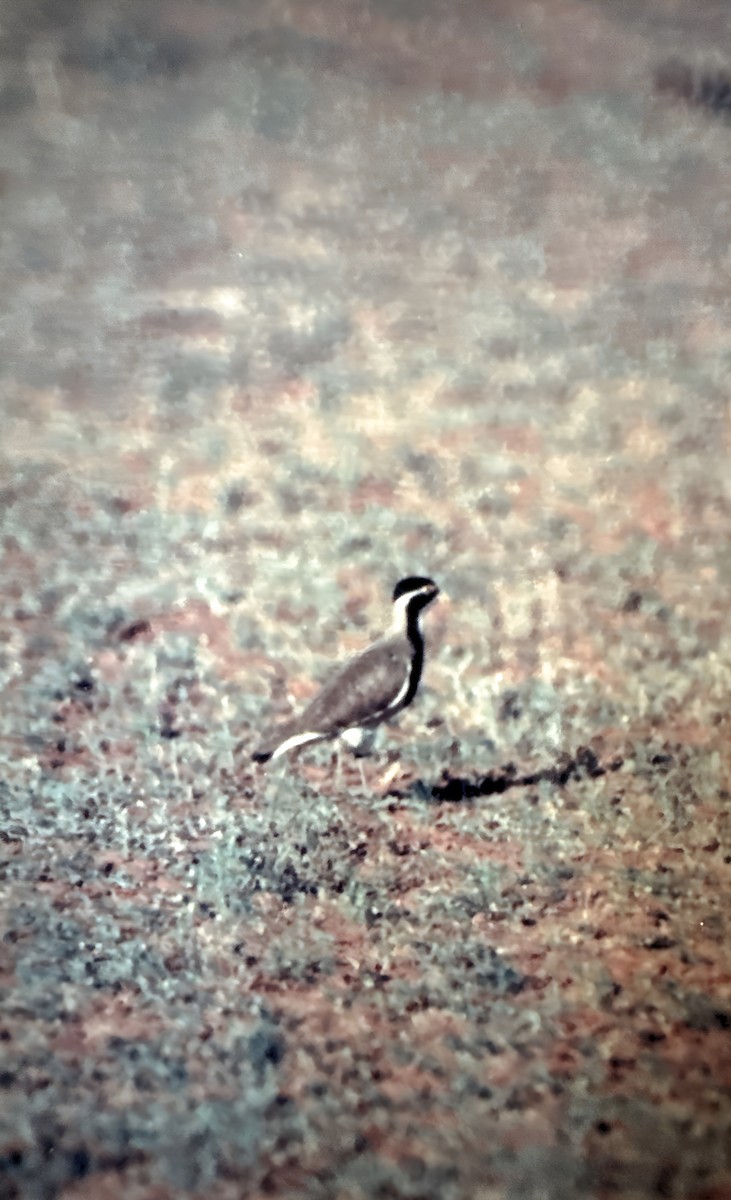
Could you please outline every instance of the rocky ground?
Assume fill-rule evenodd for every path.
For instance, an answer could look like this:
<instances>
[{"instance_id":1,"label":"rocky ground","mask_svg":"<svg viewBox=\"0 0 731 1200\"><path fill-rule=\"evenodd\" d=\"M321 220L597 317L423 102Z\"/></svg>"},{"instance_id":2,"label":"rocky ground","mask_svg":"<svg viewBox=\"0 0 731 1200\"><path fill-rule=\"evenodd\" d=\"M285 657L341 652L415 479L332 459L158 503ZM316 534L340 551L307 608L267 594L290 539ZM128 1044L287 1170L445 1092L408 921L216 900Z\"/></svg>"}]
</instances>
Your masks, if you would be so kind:
<instances>
[{"instance_id":1,"label":"rocky ground","mask_svg":"<svg viewBox=\"0 0 731 1200\"><path fill-rule=\"evenodd\" d=\"M0 1197L36 1200L584 1200L727 1200L731 1195L730 717L731 674L730 87L726 81L731 14L726 3L457 0L55 3L25 1L3 13L0 47L2 242L0 301L0 914ZM394 581L408 572L432 574L446 594L425 618L430 649L422 694L360 773L350 760L339 784L328 748L256 770L248 757L263 724L304 704L333 660L361 647L380 629Z\"/></svg>"}]
</instances>

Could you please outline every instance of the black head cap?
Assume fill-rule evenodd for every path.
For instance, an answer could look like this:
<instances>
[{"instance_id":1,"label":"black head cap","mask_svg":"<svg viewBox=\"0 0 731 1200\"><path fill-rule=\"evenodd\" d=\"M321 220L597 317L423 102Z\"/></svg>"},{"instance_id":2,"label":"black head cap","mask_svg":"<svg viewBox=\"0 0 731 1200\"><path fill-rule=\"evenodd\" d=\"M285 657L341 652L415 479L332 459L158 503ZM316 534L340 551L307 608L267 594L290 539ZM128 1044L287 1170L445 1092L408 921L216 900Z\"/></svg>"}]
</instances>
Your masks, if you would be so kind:
<instances>
[{"instance_id":1,"label":"black head cap","mask_svg":"<svg viewBox=\"0 0 731 1200\"><path fill-rule=\"evenodd\" d=\"M394 589L392 598L394 602L405 595L417 592L423 592L426 603L438 595L439 589L432 579L425 577L411 576L403 579L397 583Z\"/></svg>"}]
</instances>

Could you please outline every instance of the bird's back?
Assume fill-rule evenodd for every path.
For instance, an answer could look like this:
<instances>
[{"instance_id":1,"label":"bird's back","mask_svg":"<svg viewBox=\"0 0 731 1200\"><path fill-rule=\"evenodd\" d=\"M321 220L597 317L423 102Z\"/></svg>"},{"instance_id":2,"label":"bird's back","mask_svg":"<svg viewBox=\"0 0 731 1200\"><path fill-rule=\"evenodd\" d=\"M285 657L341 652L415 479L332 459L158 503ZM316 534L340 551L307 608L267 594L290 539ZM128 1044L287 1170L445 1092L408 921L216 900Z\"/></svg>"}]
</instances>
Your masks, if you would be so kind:
<instances>
[{"instance_id":1,"label":"bird's back","mask_svg":"<svg viewBox=\"0 0 731 1200\"><path fill-rule=\"evenodd\" d=\"M328 680L299 717L297 724L301 731L329 731L332 735L351 727L368 727L401 708L410 682L413 654L408 639L401 636L382 638L361 654L346 661Z\"/></svg>"}]
</instances>

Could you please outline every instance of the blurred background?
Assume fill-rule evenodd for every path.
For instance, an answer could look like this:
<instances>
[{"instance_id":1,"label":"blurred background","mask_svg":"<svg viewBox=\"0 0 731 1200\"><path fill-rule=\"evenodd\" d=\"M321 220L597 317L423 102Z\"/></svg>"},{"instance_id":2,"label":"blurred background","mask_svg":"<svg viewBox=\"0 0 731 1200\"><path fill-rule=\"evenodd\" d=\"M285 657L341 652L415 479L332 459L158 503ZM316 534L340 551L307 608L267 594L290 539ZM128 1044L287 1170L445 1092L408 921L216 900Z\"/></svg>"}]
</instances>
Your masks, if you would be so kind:
<instances>
[{"instance_id":1,"label":"blurred background","mask_svg":"<svg viewBox=\"0 0 731 1200\"><path fill-rule=\"evenodd\" d=\"M0 1152L16 1196L110 1196L250 1195L503 1197L662 1196L718 1200L728 1194L727 1028L731 973L724 937L727 906L731 557L730 391L731 10L722 0L536 0L336 0L23 2L5 10L0 27L0 792L5 820L9 1086L19 1090ZM252 774L247 756L263 723L305 702L332 660L361 647L383 627L393 582L410 572L434 576L447 596L426 618L430 650L423 692L370 770L377 800L335 795L326 751L269 777ZM343 1083L331 1103L275 1076L319 1077L299 1034L278 1030L294 976L324 1003L311 963L322 960L341 1002L366 961L376 981L409 962L391 1010L337 1028L349 1055L361 1037L363 1065L407 1039L446 1047L442 1028L392 1033L425 978L447 1012L470 970L448 958L468 934L477 954L505 954L454 1024L427 1102L423 1060L375 1119L371 1075ZM625 772L516 793L501 805L432 812L433 787L502 771L549 772L584 745L598 771L622 760ZM617 1014L608 996L652 974L643 947L655 937L674 986ZM635 1036L643 1054L680 1024L673 1064L661 1044L638 1082L620 1085L608 1065ZM515 1057L503 1072L480 1040L487 987L498 991L501 1035ZM402 878L410 878L409 934L373 932ZM168 1075L203 1029L216 1030L194 1074ZM141 1101L129 1047L149 1058L147 1090L186 1099ZM568 1003L577 1040L566 1059L552 1055ZM241 1063L218 1028L222 1008L240 1022ZM603 1043L588 1018L603 1006L611 1030ZM526 990L549 1006L526 1025ZM547 946L557 958L530 992Z\"/></svg>"},{"instance_id":2,"label":"blurred background","mask_svg":"<svg viewBox=\"0 0 731 1200\"><path fill-rule=\"evenodd\" d=\"M617 613L671 607L678 620L721 619L728 585L728 179L729 129L720 113L656 91L654 75L677 51L711 75L729 18L724 5L618 4L384 3L20 4L3 24L3 190L2 453L8 528L3 575L55 613L83 656L92 620L179 613L187 605L222 617L237 652L266 650L290 673L302 666L304 650L332 657L343 634L377 630L394 579L412 571L432 573L456 603L438 685L457 735L491 720L490 692L532 678L592 693L625 714L667 709L668 691L652 660L639 679L633 621L614 647ZM255 717L272 684L265 665L238 677L240 718ZM27 557L45 536L52 559L31 582ZM8 683L18 679L17 655L4 665Z\"/></svg>"}]
</instances>

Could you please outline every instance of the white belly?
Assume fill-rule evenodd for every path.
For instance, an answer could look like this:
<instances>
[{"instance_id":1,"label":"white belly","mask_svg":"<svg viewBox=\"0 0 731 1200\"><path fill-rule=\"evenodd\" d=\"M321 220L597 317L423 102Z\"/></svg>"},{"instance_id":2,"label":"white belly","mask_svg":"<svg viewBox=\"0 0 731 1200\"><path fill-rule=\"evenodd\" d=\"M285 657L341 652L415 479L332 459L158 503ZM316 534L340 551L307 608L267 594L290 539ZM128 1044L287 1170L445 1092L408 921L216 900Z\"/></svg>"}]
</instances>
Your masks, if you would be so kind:
<instances>
[{"instance_id":1,"label":"white belly","mask_svg":"<svg viewBox=\"0 0 731 1200\"><path fill-rule=\"evenodd\" d=\"M376 734L376 730L372 728L352 727L343 731L340 735L340 740L344 742L354 753L362 755L368 754L372 748Z\"/></svg>"}]
</instances>

